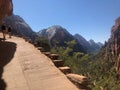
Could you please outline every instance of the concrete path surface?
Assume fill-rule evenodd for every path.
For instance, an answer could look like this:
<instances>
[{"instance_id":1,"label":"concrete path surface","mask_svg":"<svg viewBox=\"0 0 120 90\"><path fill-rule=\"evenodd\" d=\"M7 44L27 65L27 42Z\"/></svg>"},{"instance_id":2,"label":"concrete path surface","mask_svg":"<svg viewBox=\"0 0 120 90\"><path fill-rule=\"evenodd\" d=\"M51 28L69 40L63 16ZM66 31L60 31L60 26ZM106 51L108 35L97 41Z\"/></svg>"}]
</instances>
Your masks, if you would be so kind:
<instances>
[{"instance_id":1,"label":"concrete path surface","mask_svg":"<svg viewBox=\"0 0 120 90\"><path fill-rule=\"evenodd\" d=\"M38 50L31 44L30 44L21 38L16 37L12 37L10 40L8 37L6 41L0 41L0 90L80 90L68 80L64 74L59 71L59 69L57 69L48 57L47 57ZM2 38L1 32L0 34L0 38Z\"/></svg>"}]
</instances>

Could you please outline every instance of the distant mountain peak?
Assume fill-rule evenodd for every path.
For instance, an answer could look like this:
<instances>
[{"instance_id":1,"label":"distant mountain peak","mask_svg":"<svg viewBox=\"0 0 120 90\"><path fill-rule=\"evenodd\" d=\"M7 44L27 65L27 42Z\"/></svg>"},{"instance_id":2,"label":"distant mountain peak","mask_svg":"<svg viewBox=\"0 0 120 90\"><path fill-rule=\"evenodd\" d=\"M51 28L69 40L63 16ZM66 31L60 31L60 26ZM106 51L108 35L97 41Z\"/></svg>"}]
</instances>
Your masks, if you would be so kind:
<instances>
[{"instance_id":1,"label":"distant mountain peak","mask_svg":"<svg viewBox=\"0 0 120 90\"><path fill-rule=\"evenodd\" d=\"M66 29L59 25L54 25L50 27L49 27L46 29L44 29L38 32L39 37L40 36L44 36L48 38L49 39L53 38L55 35L60 35L64 36L68 34L69 36L70 34Z\"/></svg>"},{"instance_id":2,"label":"distant mountain peak","mask_svg":"<svg viewBox=\"0 0 120 90\"><path fill-rule=\"evenodd\" d=\"M54 33L54 34L58 32L63 31L66 33L69 33L66 29L59 25L54 25L50 27L49 26L46 32L50 32Z\"/></svg>"},{"instance_id":3,"label":"distant mountain peak","mask_svg":"<svg viewBox=\"0 0 120 90\"><path fill-rule=\"evenodd\" d=\"M95 44L95 41L92 39L89 40L90 45L93 44Z\"/></svg>"}]
</instances>

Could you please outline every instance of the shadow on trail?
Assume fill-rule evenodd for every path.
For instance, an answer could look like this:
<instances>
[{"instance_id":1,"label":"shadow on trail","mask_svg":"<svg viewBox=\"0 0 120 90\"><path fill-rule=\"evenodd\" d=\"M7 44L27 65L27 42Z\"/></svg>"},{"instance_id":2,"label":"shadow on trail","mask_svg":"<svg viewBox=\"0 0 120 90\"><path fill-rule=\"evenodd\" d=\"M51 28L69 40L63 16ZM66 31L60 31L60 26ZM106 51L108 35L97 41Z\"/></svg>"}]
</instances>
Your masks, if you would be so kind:
<instances>
[{"instance_id":1,"label":"shadow on trail","mask_svg":"<svg viewBox=\"0 0 120 90\"><path fill-rule=\"evenodd\" d=\"M7 85L4 80L3 78L2 80L2 75L4 71L3 69L5 65L9 63L12 59L14 56L16 49L16 44L12 42L3 41L0 37L0 90L5 90L7 86ZM8 75L8 77L9 77L9 76Z\"/></svg>"}]
</instances>

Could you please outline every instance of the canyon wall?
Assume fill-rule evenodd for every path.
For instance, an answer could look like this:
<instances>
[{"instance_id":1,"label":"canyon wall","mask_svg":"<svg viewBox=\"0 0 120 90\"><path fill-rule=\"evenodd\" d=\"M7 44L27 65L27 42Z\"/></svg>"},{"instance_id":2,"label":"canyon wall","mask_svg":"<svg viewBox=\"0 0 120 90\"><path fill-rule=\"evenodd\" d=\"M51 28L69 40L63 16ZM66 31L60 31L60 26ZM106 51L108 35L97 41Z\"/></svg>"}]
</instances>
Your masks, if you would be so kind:
<instances>
[{"instance_id":1,"label":"canyon wall","mask_svg":"<svg viewBox=\"0 0 120 90\"><path fill-rule=\"evenodd\" d=\"M12 14L13 12L13 5L12 0L0 0L0 25L2 23L2 19Z\"/></svg>"}]
</instances>

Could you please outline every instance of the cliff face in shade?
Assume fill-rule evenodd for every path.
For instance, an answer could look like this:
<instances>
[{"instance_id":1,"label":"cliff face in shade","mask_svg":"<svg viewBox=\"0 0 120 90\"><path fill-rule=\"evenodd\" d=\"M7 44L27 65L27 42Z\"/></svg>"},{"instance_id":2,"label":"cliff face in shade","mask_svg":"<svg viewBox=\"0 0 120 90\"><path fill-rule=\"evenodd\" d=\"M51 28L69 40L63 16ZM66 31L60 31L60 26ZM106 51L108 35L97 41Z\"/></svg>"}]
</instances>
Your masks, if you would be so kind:
<instances>
[{"instance_id":1,"label":"cliff face in shade","mask_svg":"<svg viewBox=\"0 0 120 90\"><path fill-rule=\"evenodd\" d=\"M108 42L107 49L107 56L117 56L117 60L113 61L115 63L115 67L118 74L120 75L120 17L116 19L115 24L112 28L111 31L111 36Z\"/></svg>"},{"instance_id":2,"label":"cliff face in shade","mask_svg":"<svg viewBox=\"0 0 120 90\"><path fill-rule=\"evenodd\" d=\"M12 15L5 18L3 20L6 24L8 27L10 25L12 28L12 34L19 35L23 36L28 37L34 40L37 35L36 34L31 28L23 19L23 18L17 15L12 14Z\"/></svg>"},{"instance_id":3,"label":"cliff face in shade","mask_svg":"<svg viewBox=\"0 0 120 90\"><path fill-rule=\"evenodd\" d=\"M0 25L2 23L2 19L12 14L13 12L13 5L12 0L0 0Z\"/></svg>"}]
</instances>

